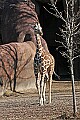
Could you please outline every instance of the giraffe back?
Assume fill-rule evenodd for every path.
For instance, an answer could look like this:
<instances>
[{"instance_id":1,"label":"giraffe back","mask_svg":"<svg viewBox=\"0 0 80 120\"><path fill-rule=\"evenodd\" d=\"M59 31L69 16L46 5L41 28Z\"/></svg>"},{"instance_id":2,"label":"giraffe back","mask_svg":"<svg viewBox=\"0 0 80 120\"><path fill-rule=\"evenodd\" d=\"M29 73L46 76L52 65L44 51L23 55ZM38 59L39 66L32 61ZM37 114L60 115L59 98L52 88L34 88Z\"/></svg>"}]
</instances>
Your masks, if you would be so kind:
<instances>
[{"instance_id":1,"label":"giraffe back","mask_svg":"<svg viewBox=\"0 0 80 120\"><path fill-rule=\"evenodd\" d=\"M40 71L40 73L41 75L43 71L46 75L46 73L50 73L53 74L55 65L55 60L53 56L43 48L42 49L42 53L40 57L39 52L37 48L36 53L34 60L34 72L36 76Z\"/></svg>"}]
</instances>

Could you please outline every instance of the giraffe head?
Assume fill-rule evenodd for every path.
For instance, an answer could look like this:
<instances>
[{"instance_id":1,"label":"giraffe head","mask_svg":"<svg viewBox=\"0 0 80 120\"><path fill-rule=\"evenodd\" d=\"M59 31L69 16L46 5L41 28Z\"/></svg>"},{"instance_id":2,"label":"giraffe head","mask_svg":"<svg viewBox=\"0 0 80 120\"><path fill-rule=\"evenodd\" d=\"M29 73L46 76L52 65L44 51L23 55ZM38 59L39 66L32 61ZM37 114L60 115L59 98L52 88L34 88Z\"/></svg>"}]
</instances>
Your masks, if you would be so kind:
<instances>
[{"instance_id":1,"label":"giraffe head","mask_svg":"<svg viewBox=\"0 0 80 120\"><path fill-rule=\"evenodd\" d=\"M35 34L40 34L42 36L43 35L42 28L39 23L36 23L36 25L34 27Z\"/></svg>"}]
</instances>

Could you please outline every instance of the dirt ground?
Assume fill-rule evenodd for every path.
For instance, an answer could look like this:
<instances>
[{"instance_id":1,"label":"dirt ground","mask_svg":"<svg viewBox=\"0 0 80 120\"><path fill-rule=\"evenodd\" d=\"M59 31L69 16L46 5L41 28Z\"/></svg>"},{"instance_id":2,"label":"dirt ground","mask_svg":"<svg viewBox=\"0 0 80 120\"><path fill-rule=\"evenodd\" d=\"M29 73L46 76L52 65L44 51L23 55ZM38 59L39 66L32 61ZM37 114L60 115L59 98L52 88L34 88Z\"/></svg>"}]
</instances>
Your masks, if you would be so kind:
<instances>
[{"instance_id":1,"label":"dirt ground","mask_svg":"<svg viewBox=\"0 0 80 120\"><path fill-rule=\"evenodd\" d=\"M49 106L48 101L48 91L47 89L46 98L46 104L43 106L39 106L39 103L37 91L32 89L33 90L29 90L23 93L16 93L10 96L6 97L7 96L0 97L0 120L80 120L80 82L75 82L76 90L77 109L77 111L76 118L73 117L72 95L71 86L71 82L65 81L66 82L60 81L55 82L55 80L52 85L52 102Z\"/></svg>"}]
</instances>

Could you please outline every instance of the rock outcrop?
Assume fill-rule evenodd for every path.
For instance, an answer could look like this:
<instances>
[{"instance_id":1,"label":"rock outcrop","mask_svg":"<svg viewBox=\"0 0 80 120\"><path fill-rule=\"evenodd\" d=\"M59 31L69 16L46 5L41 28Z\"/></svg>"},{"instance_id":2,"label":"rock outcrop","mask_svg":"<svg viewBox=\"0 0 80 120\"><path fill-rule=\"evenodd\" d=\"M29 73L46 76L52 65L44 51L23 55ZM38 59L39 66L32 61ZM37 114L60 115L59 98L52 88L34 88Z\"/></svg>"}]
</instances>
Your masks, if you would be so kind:
<instances>
[{"instance_id":1,"label":"rock outcrop","mask_svg":"<svg viewBox=\"0 0 80 120\"><path fill-rule=\"evenodd\" d=\"M22 0L6 0L4 3L3 11L1 17L1 24L2 44L6 44L5 45L1 45L0 48L1 53L0 54L1 59L0 62L0 72L1 70L3 74L2 74L3 76L0 75L0 79L2 79L1 84L5 84L2 82L8 79L10 81L11 79L11 81L16 79L16 90L20 91L25 89L25 90L29 88L35 88L35 81L33 63L33 57L31 56L34 56L36 47L35 48L36 42L36 40L34 31L34 27L37 22L39 22L39 20L37 14L35 10L35 4L31 1L36 1L34 0L26 0L28 1ZM48 51L48 48L45 40L41 37L42 45L44 48L45 49ZM3 62L5 66L5 70L2 67L2 62ZM17 56L14 56L15 52L18 52L16 53L19 58L15 58ZM17 63L16 69L14 69L14 65L16 65ZM14 63L14 58L15 60L15 62ZM16 73L16 74L14 73L15 71ZM10 43L13 42L15 43ZM27 40L27 44L26 42ZM6 65L7 63L7 67ZM4 71L6 70L6 72Z\"/></svg>"},{"instance_id":2,"label":"rock outcrop","mask_svg":"<svg viewBox=\"0 0 80 120\"><path fill-rule=\"evenodd\" d=\"M8 87L9 86L9 90L10 89L10 85L7 85L11 82L12 88L13 89L15 89L15 85L16 86L16 90L21 91L21 90L25 90L29 88L35 88L35 84L34 71L33 65L35 53L36 52L36 48L33 42L29 41L27 44L27 42L19 43L13 43L2 45L0 47L0 84L5 87L5 83Z\"/></svg>"}]
</instances>

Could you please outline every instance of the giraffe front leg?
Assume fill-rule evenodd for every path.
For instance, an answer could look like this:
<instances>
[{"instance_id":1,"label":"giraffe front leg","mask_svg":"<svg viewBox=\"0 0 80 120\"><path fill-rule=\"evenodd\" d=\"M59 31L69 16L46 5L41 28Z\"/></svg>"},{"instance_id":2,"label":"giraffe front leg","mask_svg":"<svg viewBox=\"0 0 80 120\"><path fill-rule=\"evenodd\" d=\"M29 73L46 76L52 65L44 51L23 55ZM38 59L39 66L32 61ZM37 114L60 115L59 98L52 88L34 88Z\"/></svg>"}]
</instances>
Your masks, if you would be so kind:
<instances>
[{"instance_id":1,"label":"giraffe front leg","mask_svg":"<svg viewBox=\"0 0 80 120\"><path fill-rule=\"evenodd\" d=\"M44 73L41 77L40 86L40 105L43 105L43 94L44 82Z\"/></svg>"},{"instance_id":2,"label":"giraffe front leg","mask_svg":"<svg viewBox=\"0 0 80 120\"><path fill-rule=\"evenodd\" d=\"M38 91L39 96L40 98L40 80L41 76L40 73L37 73L36 78L36 87Z\"/></svg>"},{"instance_id":3,"label":"giraffe front leg","mask_svg":"<svg viewBox=\"0 0 80 120\"><path fill-rule=\"evenodd\" d=\"M42 99L41 95L42 97L41 92L41 77L40 73L37 73L36 76L36 87L38 91L39 97L39 102L40 106L42 103Z\"/></svg>"}]
</instances>

